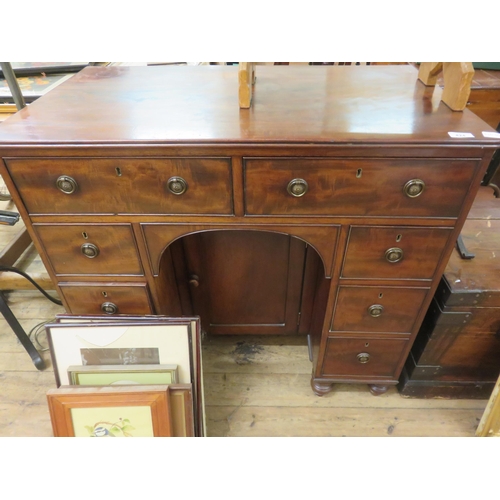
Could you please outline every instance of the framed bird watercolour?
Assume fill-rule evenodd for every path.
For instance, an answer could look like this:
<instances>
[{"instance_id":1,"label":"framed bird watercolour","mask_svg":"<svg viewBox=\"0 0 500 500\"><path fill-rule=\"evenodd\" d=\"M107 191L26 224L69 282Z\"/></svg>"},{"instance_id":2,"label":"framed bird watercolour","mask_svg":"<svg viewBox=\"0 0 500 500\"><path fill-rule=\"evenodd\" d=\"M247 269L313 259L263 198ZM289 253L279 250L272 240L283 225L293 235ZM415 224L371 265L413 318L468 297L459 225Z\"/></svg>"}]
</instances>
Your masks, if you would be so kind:
<instances>
[{"instance_id":1,"label":"framed bird watercolour","mask_svg":"<svg viewBox=\"0 0 500 500\"><path fill-rule=\"evenodd\" d=\"M172 422L169 385L136 385L127 386L77 387L65 386L48 391L47 397L54 437L174 437Z\"/></svg>"}]
</instances>

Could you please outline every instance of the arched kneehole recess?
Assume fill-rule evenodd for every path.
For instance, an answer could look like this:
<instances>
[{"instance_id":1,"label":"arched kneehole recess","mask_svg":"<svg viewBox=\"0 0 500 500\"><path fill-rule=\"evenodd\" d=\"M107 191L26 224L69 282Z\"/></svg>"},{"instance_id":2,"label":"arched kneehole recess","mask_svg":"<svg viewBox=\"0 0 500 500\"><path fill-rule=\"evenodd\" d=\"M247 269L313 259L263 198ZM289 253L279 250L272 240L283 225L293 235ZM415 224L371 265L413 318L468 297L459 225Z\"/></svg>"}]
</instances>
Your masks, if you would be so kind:
<instances>
[{"instance_id":1,"label":"arched kneehole recess","mask_svg":"<svg viewBox=\"0 0 500 500\"><path fill-rule=\"evenodd\" d=\"M255 230L208 230L182 236L164 248L160 259L157 286L163 298L160 314L175 315L200 315L203 329L208 335L230 334L255 335L310 335L310 345L318 348L325 313L330 280L326 278L323 262L317 251L309 244L299 238L283 233Z\"/></svg>"}]
</instances>

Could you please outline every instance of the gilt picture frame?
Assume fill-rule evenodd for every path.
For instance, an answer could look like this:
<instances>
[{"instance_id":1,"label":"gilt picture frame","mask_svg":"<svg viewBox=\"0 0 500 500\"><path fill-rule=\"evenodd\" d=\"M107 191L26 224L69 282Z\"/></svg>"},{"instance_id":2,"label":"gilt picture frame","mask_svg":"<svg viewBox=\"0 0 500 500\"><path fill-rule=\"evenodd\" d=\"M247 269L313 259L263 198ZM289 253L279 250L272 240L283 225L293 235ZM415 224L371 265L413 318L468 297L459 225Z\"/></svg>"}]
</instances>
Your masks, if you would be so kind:
<instances>
[{"instance_id":1,"label":"gilt picture frame","mask_svg":"<svg viewBox=\"0 0 500 500\"><path fill-rule=\"evenodd\" d=\"M95 386L114 385L141 385L150 384L154 385L169 384L175 384L178 380L178 365L168 365L152 364L150 365L84 365L86 366L75 365L68 367L68 372L69 384L82 386L89 385Z\"/></svg>"},{"instance_id":2,"label":"gilt picture frame","mask_svg":"<svg viewBox=\"0 0 500 500\"><path fill-rule=\"evenodd\" d=\"M173 437L173 430L170 399L170 389L168 385L146 385L144 386L113 386L91 387L62 386L48 391L47 398L54 437Z\"/></svg>"}]
</instances>

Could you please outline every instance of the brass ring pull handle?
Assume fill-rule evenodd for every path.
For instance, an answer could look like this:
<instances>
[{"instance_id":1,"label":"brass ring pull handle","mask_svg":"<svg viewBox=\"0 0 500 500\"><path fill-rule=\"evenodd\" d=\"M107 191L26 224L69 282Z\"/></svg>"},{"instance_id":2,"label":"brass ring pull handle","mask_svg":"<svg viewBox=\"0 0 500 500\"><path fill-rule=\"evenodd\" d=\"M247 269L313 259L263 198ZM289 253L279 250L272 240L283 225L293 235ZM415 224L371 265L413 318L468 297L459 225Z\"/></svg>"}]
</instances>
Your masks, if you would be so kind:
<instances>
[{"instance_id":1,"label":"brass ring pull handle","mask_svg":"<svg viewBox=\"0 0 500 500\"><path fill-rule=\"evenodd\" d=\"M118 312L118 308L114 303L110 302L104 302L101 306L101 310L106 314L113 315L111 314L115 314Z\"/></svg>"},{"instance_id":2,"label":"brass ring pull handle","mask_svg":"<svg viewBox=\"0 0 500 500\"><path fill-rule=\"evenodd\" d=\"M194 275L191 275L189 280L189 284L194 287L198 287L199 285L199 278L198 276L193 274Z\"/></svg>"},{"instance_id":3,"label":"brass ring pull handle","mask_svg":"<svg viewBox=\"0 0 500 500\"><path fill-rule=\"evenodd\" d=\"M181 195L187 191L188 185L186 181L181 177L172 177L167 181L167 185L168 189L172 194L177 195Z\"/></svg>"},{"instance_id":4,"label":"brass ring pull handle","mask_svg":"<svg viewBox=\"0 0 500 500\"><path fill-rule=\"evenodd\" d=\"M306 194L308 190L308 183L303 179L297 178L290 181L287 186L287 192L291 195L295 197L300 197Z\"/></svg>"},{"instance_id":5,"label":"brass ring pull handle","mask_svg":"<svg viewBox=\"0 0 500 500\"><path fill-rule=\"evenodd\" d=\"M380 317L384 309L383 305L375 304L373 305L371 305L368 309L369 314L373 317Z\"/></svg>"},{"instance_id":6,"label":"brass ring pull handle","mask_svg":"<svg viewBox=\"0 0 500 500\"><path fill-rule=\"evenodd\" d=\"M405 184L403 190L406 195L411 198L415 198L422 194L425 188L425 182L420 179L412 179Z\"/></svg>"},{"instance_id":7,"label":"brass ring pull handle","mask_svg":"<svg viewBox=\"0 0 500 500\"><path fill-rule=\"evenodd\" d=\"M56 180L56 187L62 192L66 194L71 194L75 192L78 186L76 180L71 177L63 175Z\"/></svg>"},{"instance_id":8,"label":"brass ring pull handle","mask_svg":"<svg viewBox=\"0 0 500 500\"><path fill-rule=\"evenodd\" d=\"M357 355L357 359L359 363L364 364L368 363L370 359L370 354L368 353L360 353Z\"/></svg>"},{"instance_id":9,"label":"brass ring pull handle","mask_svg":"<svg viewBox=\"0 0 500 500\"><path fill-rule=\"evenodd\" d=\"M391 263L395 263L400 262L403 258L404 257L404 253L402 249L401 248L393 247L394 248L389 248L385 253L385 257L388 262Z\"/></svg>"},{"instance_id":10,"label":"brass ring pull handle","mask_svg":"<svg viewBox=\"0 0 500 500\"><path fill-rule=\"evenodd\" d=\"M99 254L99 248L95 245L91 243L85 243L81 246L81 250L82 254L88 258L94 258L98 256Z\"/></svg>"}]
</instances>

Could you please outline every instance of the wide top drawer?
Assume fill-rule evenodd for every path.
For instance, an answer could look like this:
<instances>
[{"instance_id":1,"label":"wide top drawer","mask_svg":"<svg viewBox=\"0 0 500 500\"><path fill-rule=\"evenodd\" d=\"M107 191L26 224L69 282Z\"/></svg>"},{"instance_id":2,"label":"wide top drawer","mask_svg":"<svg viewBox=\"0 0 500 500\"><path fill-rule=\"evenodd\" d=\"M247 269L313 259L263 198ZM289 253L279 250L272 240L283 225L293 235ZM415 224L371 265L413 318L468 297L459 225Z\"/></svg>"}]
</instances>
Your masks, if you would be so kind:
<instances>
[{"instance_id":1,"label":"wide top drawer","mask_svg":"<svg viewBox=\"0 0 500 500\"><path fill-rule=\"evenodd\" d=\"M34 158L6 159L6 165L30 214L66 213L71 214L81 213L194 214L232 214L231 158L171 158Z\"/></svg>"},{"instance_id":2,"label":"wide top drawer","mask_svg":"<svg viewBox=\"0 0 500 500\"><path fill-rule=\"evenodd\" d=\"M247 215L324 215L457 217L474 175L477 164L476 160L368 159L290 158L248 158L244 159L245 177L245 207Z\"/></svg>"}]
</instances>

